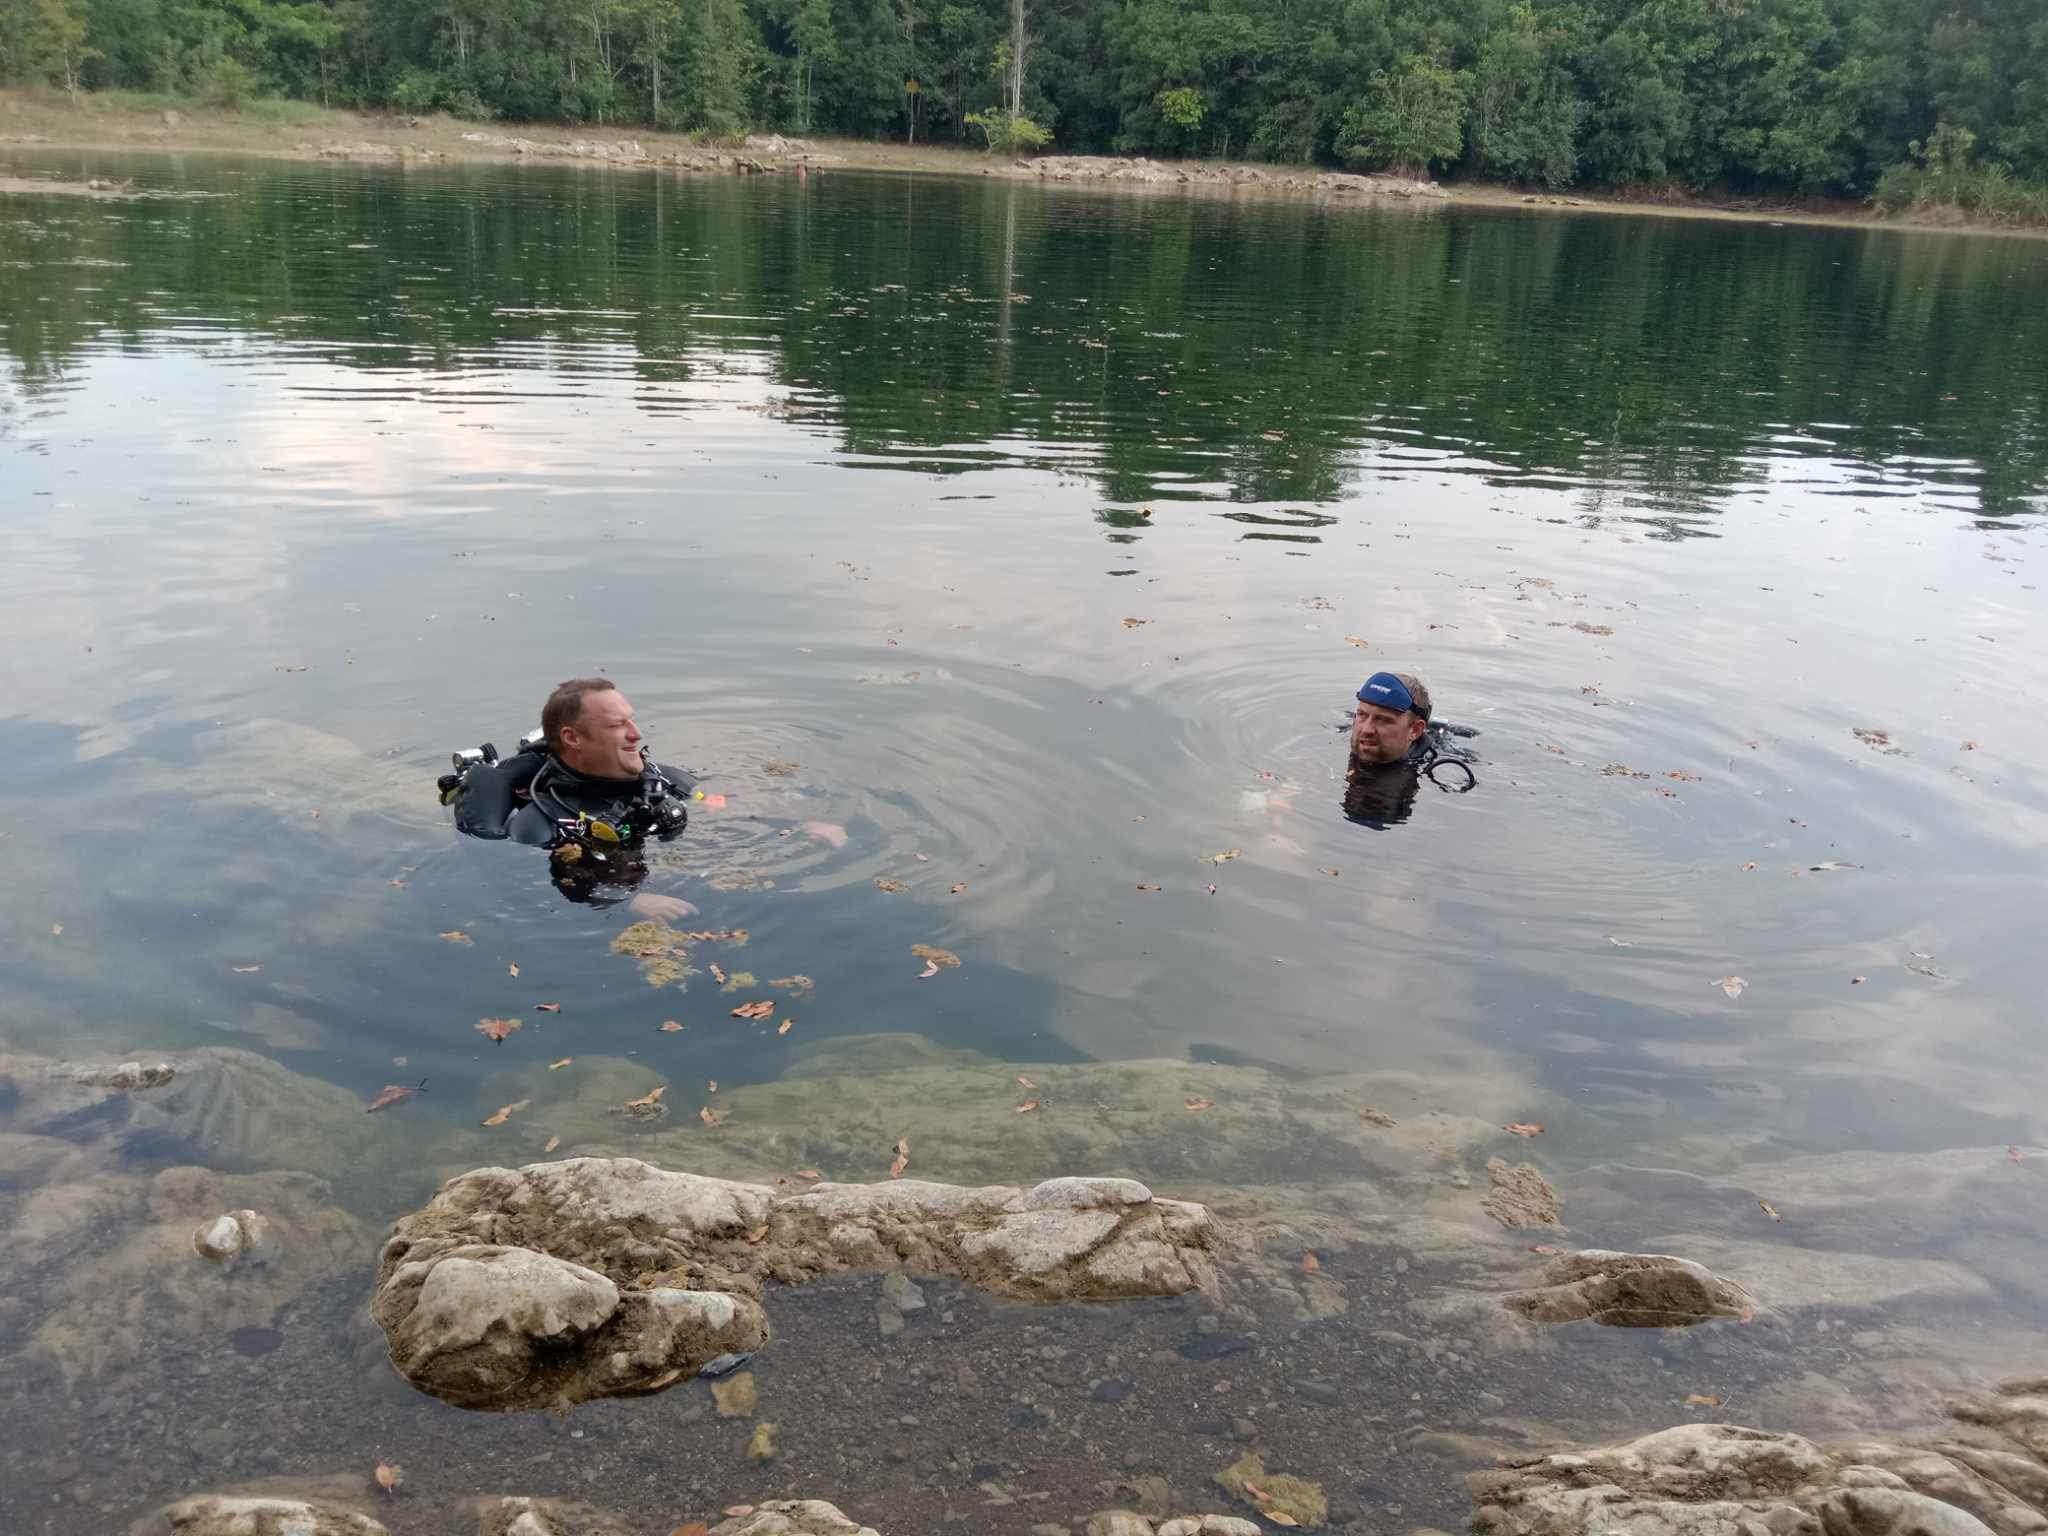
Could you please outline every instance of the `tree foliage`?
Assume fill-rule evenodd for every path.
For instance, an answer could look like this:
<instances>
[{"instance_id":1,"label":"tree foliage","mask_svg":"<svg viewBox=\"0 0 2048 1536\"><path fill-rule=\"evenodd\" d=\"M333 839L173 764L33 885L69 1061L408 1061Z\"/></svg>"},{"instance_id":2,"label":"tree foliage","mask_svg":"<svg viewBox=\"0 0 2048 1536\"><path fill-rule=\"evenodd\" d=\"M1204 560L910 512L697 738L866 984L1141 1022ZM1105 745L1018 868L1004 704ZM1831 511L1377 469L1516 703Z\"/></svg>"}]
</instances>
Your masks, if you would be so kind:
<instances>
[{"instance_id":1,"label":"tree foliage","mask_svg":"<svg viewBox=\"0 0 2048 1536\"><path fill-rule=\"evenodd\" d=\"M0 82L190 92L230 106L256 93L465 116L673 127L724 136L754 128L972 143L990 123L1043 125L1063 149L1391 165L1554 185L1662 182L1743 190L1865 194L1889 167L1911 171L1941 125L1974 135L1970 163L1986 175L2048 184L2048 5L2036 0L1383 0L788 0L0 0Z\"/></svg>"}]
</instances>

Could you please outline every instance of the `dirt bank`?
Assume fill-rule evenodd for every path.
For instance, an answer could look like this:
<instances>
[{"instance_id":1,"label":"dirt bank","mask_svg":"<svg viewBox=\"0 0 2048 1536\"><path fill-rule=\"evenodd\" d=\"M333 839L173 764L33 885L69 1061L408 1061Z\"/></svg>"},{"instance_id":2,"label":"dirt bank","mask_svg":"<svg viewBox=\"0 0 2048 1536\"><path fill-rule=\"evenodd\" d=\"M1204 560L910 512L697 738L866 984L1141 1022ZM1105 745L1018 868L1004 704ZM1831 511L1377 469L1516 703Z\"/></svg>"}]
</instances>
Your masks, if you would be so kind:
<instances>
[{"instance_id":1,"label":"dirt bank","mask_svg":"<svg viewBox=\"0 0 2048 1536\"><path fill-rule=\"evenodd\" d=\"M573 160L684 174L768 174L844 170L1006 177L1147 192L1243 196L1306 196L1339 201L1391 198L1409 202L1759 222L1954 230L1960 226L1880 217L1857 204L1784 207L1641 200L1587 193L1536 194L1497 185L1442 185L1390 176L1344 174L1316 168L1118 157L1053 155L1016 163L969 148L755 135L738 144L710 144L685 136L628 127L478 124L445 117L347 112L292 101L262 101L231 112L129 93L84 95L75 102L58 92L0 91L0 155L11 148L222 153L296 160L326 159L413 164ZM1968 225L1970 233L2043 236L2048 230ZM12 177L0 183L0 196L27 189Z\"/></svg>"}]
</instances>

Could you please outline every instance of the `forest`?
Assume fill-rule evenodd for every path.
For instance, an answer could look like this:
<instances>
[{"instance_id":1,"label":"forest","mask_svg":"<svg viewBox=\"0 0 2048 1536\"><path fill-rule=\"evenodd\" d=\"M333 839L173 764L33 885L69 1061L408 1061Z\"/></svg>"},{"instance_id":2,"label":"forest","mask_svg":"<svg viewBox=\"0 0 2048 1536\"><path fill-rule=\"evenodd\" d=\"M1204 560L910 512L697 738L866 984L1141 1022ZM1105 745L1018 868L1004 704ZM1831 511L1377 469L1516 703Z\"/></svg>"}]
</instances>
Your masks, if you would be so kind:
<instances>
[{"instance_id":1,"label":"forest","mask_svg":"<svg viewBox=\"0 0 2048 1536\"><path fill-rule=\"evenodd\" d=\"M1943 204L2021 216L2048 217L2048 5L2041 0L1258 0L0 0L0 84L161 92L228 107L273 94L344 107L671 129L722 140L754 130L1030 149L1327 164L1529 184L1869 198L1884 206Z\"/></svg>"}]
</instances>

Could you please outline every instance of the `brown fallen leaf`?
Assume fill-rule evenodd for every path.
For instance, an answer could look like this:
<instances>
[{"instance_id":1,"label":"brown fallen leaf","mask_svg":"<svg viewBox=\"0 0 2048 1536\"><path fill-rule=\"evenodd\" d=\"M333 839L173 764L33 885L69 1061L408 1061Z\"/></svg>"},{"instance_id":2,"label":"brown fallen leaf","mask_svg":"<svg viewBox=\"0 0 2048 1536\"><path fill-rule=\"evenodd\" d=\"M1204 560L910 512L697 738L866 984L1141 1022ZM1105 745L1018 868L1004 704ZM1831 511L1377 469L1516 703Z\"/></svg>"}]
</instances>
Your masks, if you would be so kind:
<instances>
[{"instance_id":1,"label":"brown fallen leaf","mask_svg":"<svg viewBox=\"0 0 2048 1536\"><path fill-rule=\"evenodd\" d=\"M381 1089L367 1106L366 1112L376 1112L413 1096L419 1092L419 1088L406 1085L388 1084Z\"/></svg>"},{"instance_id":2,"label":"brown fallen leaf","mask_svg":"<svg viewBox=\"0 0 2048 1536\"><path fill-rule=\"evenodd\" d=\"M623 1107L630 1108L643 1108L656 1106L666 1091L666 1084L655 1087L643 1096L625 1102Z\"/></svg>"},{"instance_id":3,"label":"brown fallen leaf","mask_svg":"<svg viewBox=\"0 0 2048 1536\"><path fill-rule=\"evenodd\" d=\"M918 979L928 979L939 974L940 968L937 963L928 961L924 969L918 975Z\"/></svg>"},{"instance_id":4,"label":"brown fallen leaf","mask_svg":"<svg viewBox=\"0 0 2048 1536\"><path fill-rule=\"evenodd\" d=\"M1729 998L1739 997L1748 985L1745 979L1739 976L1730 975L1716 981L1715 985L1719 986Z\"/></svg>"},{"instance_id":5,"label":"brown fallen leaf","mask_svg":"<svg viewBox=\"0 0 2048 1536\"><path fill-rule=\"evenodd\" d=\"M1694 1393L1686 1396L1685 1403L1689 1406L1712 1407L1721 1407L1724 1399L1717 1395Z\"/></svg>"},{"instance_id":6,"label":"brown fallen leaf","mask_svg":"<svg viewBox=\"0 0 2048 1536\"><path fill-rule=\"evenodd\" d=\"M910 1146L906 1138L899 1138L895 1146L895 1155L888 1174L892 1178L900 1178L909 1165Z\"/></svg>"},{"instance_id":7,"label":"brown fallen leaf","mask_svg":"<svg viewBox=\"0 0 2048 1536\"><path fill-rule=\"evenodd\" d=\"M1151 623L1149 619L1134 617L1125 617L1122 621L1122 626L1127 629L1133 629Z\"/></svg>"},{"instance_id":8,"label":"brown fallen leaf","mask_svg":"<svg viewBox=\"0 0 2048 1536\"><path fill-rule=\"evenodd\" d=\"M1369 1106L1358 1110L1359 1119L1373 1125L1383 1127L1392 1127L1398 1123L1395 1118L1378 1109Z\"/></svg>"},{"instance_id":9,"label":"brown fallen leaf","mask_svg":"<svg viewBox=\"0 0 2048 1536\"><path fill-rule=\"evenodd\" d=\"M759 1000L741 1005L731 1010L731 1017L750 1020L765 1019L774 1013L776 1005L772 1000Z\"/></svg>"},{"instance_id":10,"label":"brown fallen leaf","mask_svg":"<svg viewBox=\"0 0 2048 1536\"><path fill-rule=\"evenodd\" d=\"M1034 1099L1023 1102L1015 1106L1015 1112L1020 1114L1035 1111L1040 1108L1040 1101Z\"/></svg>"},{"instance_id":11,"label":"brown fallen leaf","mask_svg":"<svg viewBox=\"0 0 2048 1536\"><path fill-rule=\"evenodd\" d=\"M1214 854L1205 856L1199 861L1214 864L1220 864L1237 859L1241 856L1241 849L1234 847Z\"/></svg>"},{"instance_id":12,"label":"brown fallen leaf","mask_svg":"<svg viewBox=\"0 0 2048 1536\"><path fill-rule=\"evenodd\" d=\"M487 1127L494 1127L506 1123L513 1114L527 1107L530 1100L521 1100L500 1107L495 1113L480 1123Z\"/></svg>"},{"instance_id":13,"label":"brown fallen leaf","mask_svg":"<svg viewBox=\"0 0 2048 1536\"><path fill-rule=\"evenodd\" d=\"M1343 638L1346 643L1358 648L1368 648L1368 641L1363 637L1352 634L1346 634Z\"/></svg>"},{"instance_id":14,"label":"brown fallen leaf","mask_svg":"<svg viewBox=\"0 0 2048 1536\"><path fill-rule=\"evenodd\" d=\"M967 889L966 882L955 882L950 887L949 893L955 895L964 893Z\"/></svg>"},{"instance_id":15,"label":"brown fallen leaf","mask_svg":"<svg viewBox=\"0 0 2048 1536\"><path fill-rule=\"evenodd\" d=\"M507 969L509 977L516 978L521 975L520 968L517 963L508 963Z\"/></svg>"},{"instance_id":16,"label":"brown fallen leaf","mask_svg":"<svg viewBox=\"0 0 2048 1536\"><path fill-rule=\"evenodd\" d=\"M715 1127L727 1118L727 1112L704 1106L699 1111L700 1120L708 1127Z\"/></svg>"},{"instance_id":17,"label":"brown fallen leaf","mask_svg":"<svg viewBox=\"0 0 2048 1536\"><path fill-rule=\"evenodd\" d=\"M1338 878L1340 874L1339 869L1334 867L1318 867L1320 872L1332 878Z\"/></svg>"},{"instance_id":18,"label":"brown fallen leaf","mask_svg":"<svg viewBox=\"0 0 2048 1536\"><path fill-rule=\"evenodd\" d=\"M1756 861L1746 861L1742 866L1743 871L1753 871L1759 867Z\"/></svg>"},{"instance_id":19,"label":"brown fallen leaf","mask_svg":"<svg viewBox=\"0 0 2048 1536\"><path fill-rule=\"evenodd\" d=\"M680 1032L684 1027L681 1022L673 1019L664 1020L658 1027L660 1031L669 1033Z\"/></svg>"},{"instance_id":20,"label":"brown fallen leaf","mask_svg":"<svg viewBox=\"0 0 2048 1536\"><path fill-rule=\"evenodd\" d=\"M877 889L885 893L895 894L907 891L909 887L903 882L890 877L877 877L872 882Z\"/></svg>"},{"instance_id":21,"label":"brown fallen leaf","mask_svg":"<svg viewBox=\"0 0 2048 1536\"><path fill-rule=\"evenodd\" d=\"M1269 1522L1283 1527L1294 1528L1299 1526L1299 1521L1293 1516L1282 1510L1272 1509L1264 1511L1265 1517Z\"/></svg>"},{"instance_id":22,"label":"brown fallen leaf","mask_svg":"<svg viewBox=\"0 0 2048 1536\"><path fill-rule=\"evenodd\" d=\"M1242 1481L1243 1490L1260 1504L1270 1502L1272 1496L1260 1486L1248 1479Z\"/></svg>"},{"instance_id":23,"label":"brown fallen leaf","mask_svg":"<svg viewBox=\"0 0 2048 1536\"><path fill-rule=\"evenodd\" d=\"M544 1002L534 1005L536 1011L554 1014L559 1014L562 1010L562 1005L558 1002Z\"/></svg>"},{"instance_id":24,"label":"brown fallen leaf","mask_svg":"<svg viewBox=\"0 0 2048 1536\"><path fill-rule=\"evenodd\" d=\"M1185 1108L1191 1112L1202 1112L1214 1107L1214 1101L1205 1097L1191 1096L1184 1100Z\"/></svg>"},{"instance_id":25,"label":"brown fallen leaf","mask_svg":"<svg viewBox=\"0 0 2048 1536\"><path fill-rule=\"evenodd\" d=\"M721 965L715 962L711 962L708 967L714 982L722 986L727 980L727 974Z\"/></svg>"},{"instance_id":26,"label":"brown fallen leaf","mask_svg":"<svg viewBox=\"0 0 2048 1536\"><path fill-rule=\"evenodd\" d=\"M492 1041L501 1043L508 1036L522 1027L524 1021L516 1018L483 1018L474 1027Z\"/></svg>"},{"instance_id":27,"label":"brown fallen leaf","mask_svg":"<svg viewBox=\"0 0 2048 1536\"><path fill-rule=\"evenodd\" d=\"M668 1536L709 1536L709 1527L704 1521L689 1521L675 1528Z\"/></svg>"},{"instance_id":28,"label":"brown fallen leaf","mask_svg":"<svg viewBox=\"0 0 2048 1536\"><path fill-rule=\"evenodd\" d=\"M796 1170L799 1177L811 1180L818 1180L822 1178L821 1171L810 1168Z\"/></svg>"},{"instance_id":29,"label":"brown fallen leaf","mask_svg":"<svg viewBox=\"0 0 2048 1536\"><path fill-rule=\"evenodd\" d=\"M573 1063L574 1058L562 1058L550 1063L548 1069L550 1072L557 1071Z\"/></svg>"},{"instance_id":30,"label":"brown fallen leaf","mask_svg":"<svg viewBox=\"0 0 2048 1536\"><path fill-rule=\"evenodd\" d=\"M1774 1222L1781 1222L1782 1218L1779 1212L1767 1201L1759 1199L1758 1203L1762 1211Z\"/></svg>"},{"instance_id":31,"label":"brown fallen leaf","mask_svg":"<svg viewBox=\"0 0 2048 1536\"><path fill-rule=\"evenodd\" d=\"M1136 889L1141 892L1160 892L1162 888L1159 884L1144 883L1136 885Z\"/></svg>"},{"instance_id":32,"label":"brown fallen leaf","mask_svg":"<svg viewBox=\"0 0 2048 1536\"><path fill-rule=\"evenodd\" d=\"M962 963L959 957L951 951L940 947L919 943L911 946L911 952L915 957L925 960L929 966L951 969L960 967Z\"/></svg>"},{"instance_id":33,"label":"brown fallen leaf","mask_svg":"<svg viewBox=\"0 0 2048 1536\"><path fill-rule=\"evenodd\" d=\"M1545 1256L1555 1256L1565 1251L1555 1245L1543 1244L1533 1244L1528 1246L1528 1251L1534 1254Z\"/></svg>"},{"instance_id":34,"label":"brown fallen leaf","mask_svg":"<svg viewBox=\"0 0 2048 1536\"><path fill-rule=\"evenodd\" d=\"M1213 896L1218 894L1218 888L1215 884L1211 883L1205 887L1207 893Z\"/></svg>"},{"instance_id":35,"label":"brown fallen leaf","mask_svg":"<svg viewBox=\"0 0 2048 1536\"><path fill-rule=\"evenodd\" d=\"M1753 1305L1745 1304L1738 1315L1737 1320L1738 1324L1748 1324L1753 1321L1755 1313Z\"/></svg>"},{"instance_id":36,"label":"brown fallen leaf","mask_svg":"<svg viewBox=\"0 0 2048 1536\"><path fill-rule=\"evenodd\" d=\"M403 1482L403 1469L399 1464L380 1461L377 1465L373 1475L377 1485L388 1492L394 1491Z\"/></svg>"},{"instance_id":37,"label":"brown fallen leaf","mask_svg":"<svg viewBox=\"0 0 2048 1536\"><path fill-rule=\"evenodd\" d=\"M447 943L462 945L471 945L475 941L465 932L459 929L440 933L436 936Z\"/></svg>"},{"instance_id":38,"label":"brown fallen leaf","mask_svg":"<svg viewBox=\"0 0 2048 1536\"><path fill-rule=\"evenodd\" d=\"M747 1232L746 1241L751 1245L758 1245L769 1235L770 1226L765 1223Z\"/></svg>"},{"instance_id":39,"label":"brown fallen leaf","mask_svg":"<svg viewBox=\"0 0 2048 1536\"><path fill-rule=\"evenodd\" d=\"M1301 1263L1302 1272L1309 1274L1318 1273L1321 1267L1319 1259L1313 1251L1305 1251L1302 1256Z\"/></svg>"},{"instance_id":40,"label":"brown fallen leaf","mask_svg":"<svg viewBox=\"0 0 2048 1536\"><path fill-rule=\"evenodd\" d=\"M1503 1128L1508 1132L1523 1137L1533 1137L1543 1133L1544 1128L1541 1124L1531 1123L1510 1123Z\"/></svg>"},{"instance_id":41,"label":"brown fallen leaf","mask_svg":"<svg viewBox=\"0 0 2048 1536\"><path fill-rule=\"evenodd\" d=\"M237 966L231 967L232 972L236 974L251 974L260 972L262 966L258 965L251 965L249 966Z\"/></svg>"},{"instance_id":42,"label":"brown fallen leaf","mask_svg":"<svg viewBox=\"0 0 2048 1536\"><path fill-rule=\"evenodd\" d=\"M561 1145L561 1137L558 1135L551 1137L542 1149L544 1154L551 1153Z\"/></svg>"},{"instance_id":43,"label":"brown fallen leaf","mask_svg":"<svg viewBox=\"0 0 2048 1536\"><path fill-rule=\"evenodd\" d=\"M1035 1083L1026 1076L1018 1075L1015 1080L1017 1085L1028 1090L1036 1089Z\"/></svg>"},{"instance_id":44,"label":"brown fallen leaf","mask_svg":"<svg viewBox=\"0 0 2048 1536\"><path fill-rule=\"evenodd\" d=\"M793 1025L794 1021L793 1017L785 1017L779 1024L776 1032L779 1036L788 1034Z\"/></svg>"}]
</instances>

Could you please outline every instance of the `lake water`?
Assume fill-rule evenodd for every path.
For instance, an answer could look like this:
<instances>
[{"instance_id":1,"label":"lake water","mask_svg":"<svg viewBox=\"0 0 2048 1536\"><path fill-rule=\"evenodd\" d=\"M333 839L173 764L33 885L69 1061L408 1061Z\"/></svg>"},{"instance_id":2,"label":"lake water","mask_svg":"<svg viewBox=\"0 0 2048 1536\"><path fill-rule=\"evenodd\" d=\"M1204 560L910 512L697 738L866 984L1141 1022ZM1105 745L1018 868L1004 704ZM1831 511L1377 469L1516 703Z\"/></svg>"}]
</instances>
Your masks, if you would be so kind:
<instances>
[{"instance_id":1,"label":"lake water","mask_svg":"<svg viewBox=\"0 0 2048 1536\"><path fill-rule=\"evenodd\" d=\"M1227 1507L1207 1477L1254 1443L1366 1531L1458 1522L1471 1446L1608 1437L1698 1416L1687 1393L1717 1393L1746 1421L1817 1432L1904 1420L1935 1387L2047 1358L2039 994L2048 670L2039 587L2048 501L2048 243L1508 209L1207 199L877 174L716 181L545 167L410 169L0 150L13 175L129 177L153 198L0 197L0 858L0 1046L75 1061L232 1046L355 1099L424 1077L429 1091L319 1146L275 1103L121 1138L85 1121L13 1135L0 1200L41 1237L17 1251L0 1320L0 1523L26 1533L118 1530L168 1497L273 1474L355 1488L381 1456L409 1467L393 1530L460 1530L465 1493L567 1493L661 1524L775 1492L829 1495L884 1531L1017 1530L1136 1500L1129 1481L1165 1478L1175 1507ZM465 1416L390 1380L360 1313L383 1228L463 1167L633 1146L636 1127L575 1118L564 1055L679 1101L645 1155L711 1173L883 1177L898 1134L936 1179L1125 1172L1271 1227L1267 1267L1221 1300L1036 1313L945 1289L904 1334L877 1332L873 1276L791 1295L759 1369L785 1451L759 1468L694 1388L555 1418ZM532 851L456 840L432 791L452 749L518 737L558 678L617 678L657 751L729 797L659 855L650 881L747 945L699 944L685 988L651 987L609 946L634 913L563 902ZM1531 1275L1541 1263L1477 1213L1490 1154L1540 1166L1587 1246L1665 1239L1772 1294L1774 1326L1704 1338L1581 1327L1514 1344L1440 1310L1478 1261L1404 1223L1461 1223ZM237 1312L187 1308L131 1236L166 1215L165 1169L319 1175L341 1255ZM1343 817L1344 726L1358 682L1380 667L1418 672L1479 753L1475 793L1421 792L1407 824L1375 831ZM1439 1114L1466 1128L1384 1157L1291 1105L1371 1083L1396 1119ZM930 1098L946 1067L987 1083L986 1123ZM1305 1243L1344 1301L1281 1294ZM788 1032L731 1019L738 994L777 997ZM711 962L811 988L719 990ZM487 1015L525 1023L500 1047L472 1027ZM963 962L921 978L920 943Z\"/></svg>"}]
</instances>

